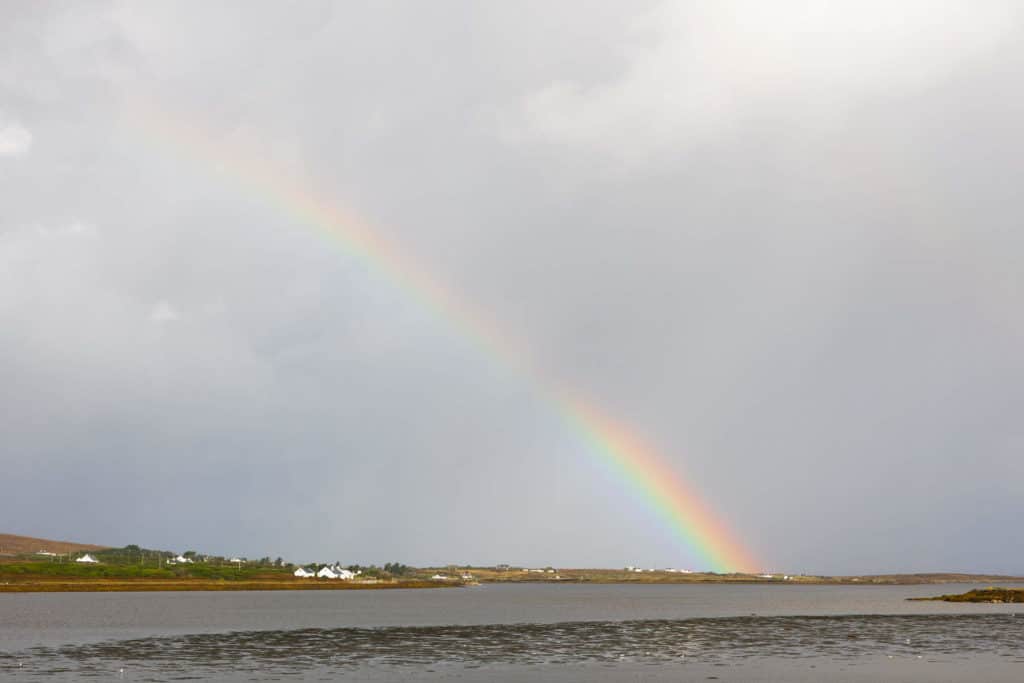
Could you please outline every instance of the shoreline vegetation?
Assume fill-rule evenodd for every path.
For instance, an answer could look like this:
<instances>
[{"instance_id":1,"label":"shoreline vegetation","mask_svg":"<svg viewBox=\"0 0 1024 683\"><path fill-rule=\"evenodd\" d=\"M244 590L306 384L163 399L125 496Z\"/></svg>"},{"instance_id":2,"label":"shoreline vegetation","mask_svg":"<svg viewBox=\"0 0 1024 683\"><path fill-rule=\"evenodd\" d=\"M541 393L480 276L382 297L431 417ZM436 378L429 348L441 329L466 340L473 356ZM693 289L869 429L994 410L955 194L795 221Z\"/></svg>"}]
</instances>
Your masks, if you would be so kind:
<instances>
[{"instance_id":1,"label":"shoreline vegetation","mask_svg":"<svg viewBox=\"0 0 1024 683\"><path fill-rule=\"evenodd\" d=\"M990 588L972 590L961 594L951 594L929 597L907 598L912 601L932 601L959 602L1000 604L1005 603L1024 603L1024 589L1011 589L996 587L988 587Z\"/></svg>"},{"instance_id":2,"label":"shoreline vegetation","mask_svg":"<svg viewBox=\"0 0 1024 683\"><path fill-rule=\"evenodd\" d=\"M98 578L87 578L79 580L64 581L58 580L24 580L5 582L0 579L0 593L57 592L156 592L179 591L268 591L291 590L348 590L426 588L443 588L457 585L422 580L359 582L342 582L323 579L318 580L282 579L254 580L208 580L187 578L178 580L142 579L113 580Z\"/></svg>"},{"instance_id":3,"label":"shoreline vegetation","mask_svg":"<svg viewBox=\"0 0 1024 683\"><path fill-rule=\"evenodd\" d=\"M959 574L923 574L860 576L792 576L786 579L747 574L673 573L658 571L639 573L612 569L560 569L557 574L542 574L514 568L503 570L485 567L460 566L454 572L449 568L410 568L407 576L361 576L353 580L294 577L290 567L196 566L175 572L154 567L100 564L85 566L64 562L0 562L0 593L51 592L237 591L290 590L348 590L461 587L485 584L624 584L647 585L693 584L912 585L958 583L1024 582L1024 577ZM1024 602L1024 589L988 589L957 596L912 599L976 602Z\"/></svg>"},{"instance_id":4,"label":"shoreline vegetation","mask_svg":"<svg viewBox=\"0 0 1024 683\"><path fill-rule=\"evenodd\" d=\"M956 583L1024 583L1024 577L954 573L934 573L834 576L770 573L736 573L724 574L668 569L643 569L631 566L620 569L580 569L547 567L450 565L441 567L413 567L398 563L365 566L318 563L296 564L268 557L252 559L201 554L190 550L181 554L131 545L117 548L0 534L0 593L57 592L300 590L349 590L458 587L506 583L589 584L699 584L910 585ZM997 594L946 596L925 599L984 602L1023 602L1024 590L988 589L1014 595ZM317 574L346 578L307 578Z\"/></svg>"}]
</instances>

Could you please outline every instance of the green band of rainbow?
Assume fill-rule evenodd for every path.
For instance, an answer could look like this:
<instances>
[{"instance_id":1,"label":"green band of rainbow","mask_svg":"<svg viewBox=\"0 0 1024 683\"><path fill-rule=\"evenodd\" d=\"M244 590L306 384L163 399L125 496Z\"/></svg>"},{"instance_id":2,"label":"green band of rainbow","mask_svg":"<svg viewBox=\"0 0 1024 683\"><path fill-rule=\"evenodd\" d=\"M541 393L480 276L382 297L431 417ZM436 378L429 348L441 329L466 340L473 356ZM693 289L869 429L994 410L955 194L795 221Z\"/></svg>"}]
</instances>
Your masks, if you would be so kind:
<instances>
[{"instance_id":1,"label":"green band of rainbow","mask_svg":"<svg viewBox=\"0 0 1024 683\"><path fill-rule=\"evenodd\" d=\"M675 538L707 565L703 568L718 572L753 571L759 567L743 545L662 456L594 406L539 373L494 325L372 230L353 213L321 196L265 161L228 144L179 117L169 116L163 111L140 105L131 120L149 143L172 155L220 171L247 192L256 194L288 220L319 233L392 283L455 329L483 352L526 380L592 454L612 471L615 477L634 491L670 527Z\"/></svg>"}]
</instances>

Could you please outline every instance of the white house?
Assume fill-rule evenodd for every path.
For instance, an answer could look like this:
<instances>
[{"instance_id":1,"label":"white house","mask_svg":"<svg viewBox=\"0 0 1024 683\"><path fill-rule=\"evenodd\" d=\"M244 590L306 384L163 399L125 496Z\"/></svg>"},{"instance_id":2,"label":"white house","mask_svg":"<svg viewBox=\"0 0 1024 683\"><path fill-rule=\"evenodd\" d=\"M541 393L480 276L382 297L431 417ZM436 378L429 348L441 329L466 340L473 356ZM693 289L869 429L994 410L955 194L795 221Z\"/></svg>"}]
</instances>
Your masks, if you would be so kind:
<instances>
[{"instance_id":1,"label":"white house","mask_svg":"<svg viewBox=\"0 0 1024 683\"><path fill-rule=\"evenodd\" d=\"M432 580L438 580L443 581L448 579L447 575L441 574L436 574L431 577Z\"/></svg>"},{"instance_id":2,"label":"white house","mask_svg":"<svg viewBox=\"0 0 1024 683\"><path fill-rule=\"evenodd\" d=\"M355 578L357 574L347 569L339 568L334 571L338 576L339 579L346 580L351 580Z\"/></svg>"},{"instance_id":3,"label":"white house","mask_svg":"<svg viewBox=\"0 0 1024 683\"><path fill-rule=\"evenodd\" d=\"M301 578L310 578L316 576L315 572L308 571L302 567L298 567L294 572L294 576Z\"/></svg>"},{"instance_id":4,"label":"white house","mask_svg":"<svg viewBox=\"0 0 1024 683\"><path fill-rule=\"evenodd\" d=\"M86 554L81 557L75 559L76 562L81 563L98 563L98 560L88 554Z\"/></svg>"},{"instance_id":5,"label":"white house","mask_svg":"<svg viewBox=\"0 0 1024 683\"><path fill-rule=\"evenodd\" d=\"M338 574L334 571L329 566L325 566L319 570L316 574L317 578L322 578L335 579L339 578Z\"/></svg>"},{"instance_id":6,"label":"white house","mask_svg":"<svg viewBox=\"0 0 1024 683\"><path fill-rule=\"evenodd\" d=\"M182 555L179 555L172 560L176 563L193 563L193 560Z\"/></svg>"}]
</instances>

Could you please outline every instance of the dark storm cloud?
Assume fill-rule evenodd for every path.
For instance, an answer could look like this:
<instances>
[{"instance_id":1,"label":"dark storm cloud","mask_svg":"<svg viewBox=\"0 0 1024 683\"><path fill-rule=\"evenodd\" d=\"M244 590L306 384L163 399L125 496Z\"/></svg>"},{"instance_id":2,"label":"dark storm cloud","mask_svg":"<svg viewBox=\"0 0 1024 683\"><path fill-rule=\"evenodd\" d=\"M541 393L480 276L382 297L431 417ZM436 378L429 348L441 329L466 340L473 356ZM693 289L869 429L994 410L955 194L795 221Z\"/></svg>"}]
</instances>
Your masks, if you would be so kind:
<instances>
[{"instance_id":1,"label":"dark storm cloud","mask_svg":"<svg viewBox=\"0 0 1024 683\"><path fill-rule=\"evenodd\" d=\"M279 6L117 4L6 6L0 24L0 463L5 471L0 513L9 532L321 559L683 565L693 561L636 499L598 468L538 395L402 290L220 169L182 157L132 124L142 102L241 148L356 211L514 337L544 374L578 387L662 449L771 568L827 572L938 569L1024 571L1024 555L1003 543L1002 523L1020 514L1022 363L1020 200L1014 182L1021 172L1021 15L1013 3L751 3L648 3L637 6L533 3L499 8L454 3Z\"/></svg>"}]
</instances>

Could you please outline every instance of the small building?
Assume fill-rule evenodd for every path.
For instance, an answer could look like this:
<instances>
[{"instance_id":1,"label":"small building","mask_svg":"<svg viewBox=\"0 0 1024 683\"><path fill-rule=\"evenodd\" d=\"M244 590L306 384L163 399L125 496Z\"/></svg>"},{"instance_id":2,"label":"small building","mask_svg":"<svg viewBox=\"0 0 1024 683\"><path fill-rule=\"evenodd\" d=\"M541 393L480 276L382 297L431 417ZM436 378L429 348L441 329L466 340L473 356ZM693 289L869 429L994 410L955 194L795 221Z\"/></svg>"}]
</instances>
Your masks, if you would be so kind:
<instances>
[{"instance_id":1,"label":"small building","mask_svg":"<svg viewBox=\"0 0 1024 683\"><path fill-rule=\"evenodd\" d=\"M443 581L448 580L448 576L443 574L434 574L431 578L432 580Z\"/></svg>"},{"instance_id":2,"label":"small building","mask_svg":"<svg viewBox=\"0 0 1024 683\"><path fill-rule=\"evenodd\" d=\"M293 573L295 577L304 578L311 578L316 576L315 572L309 571L302 567L298 567Z\"/></svg>"},{"instance_id":3,"label":"small building","mask_svg":"<svg viewBox=\"0 0 1024 683\"><path fill-rule=\"evenodd\" d=\"M193 563L193 559L180 555L179 555L172 559L174 563Z\"/></svg>"},{"instance_id":4,"label":"small building","mask_svg":"<svg viewBox=\"0 0 1024 683\"><path fill-rule=\"evenodd\" d=\"M93 557L89 554L86 554L74 560L78 563L98 563L98 560Z\"/></svg>"},{"instance_id":5,"label":"small building","mask_svg":"<svg viewBox=\"0 0 1024 683\"><path fill-rule=\"evenodd\" d=\"M331 567L325 566L316 573L316 577L319 578L337 579L339 576Z\"/></svg>"}]
</instances>

